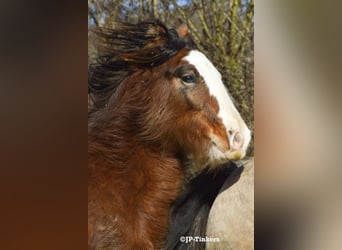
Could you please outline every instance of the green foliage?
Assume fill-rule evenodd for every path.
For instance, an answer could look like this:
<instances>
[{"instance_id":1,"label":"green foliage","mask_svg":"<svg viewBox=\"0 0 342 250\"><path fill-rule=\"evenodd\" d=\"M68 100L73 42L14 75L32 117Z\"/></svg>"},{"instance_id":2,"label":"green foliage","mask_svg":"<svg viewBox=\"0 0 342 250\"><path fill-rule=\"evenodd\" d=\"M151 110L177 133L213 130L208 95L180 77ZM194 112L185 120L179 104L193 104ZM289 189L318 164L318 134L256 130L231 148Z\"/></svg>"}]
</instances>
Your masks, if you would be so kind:
<instances>
[{"instance_id":1,"label":"green foliage","mask_svg":"<svg viewBox=\"0 0 342 250\"><path fill-rule=\"evenodd\" d=\"M163 21L168 27L177 27L185 23L189 28L192 36L201 51L205 53L218 68L237 108L246 122L252 132L254 129L254 0L148 0L88 0L88 27L102 26L114 28L116 21L136 22L149 18L156 17ZM89 64L96 58L97 51L94 44L91 31L88 35L89 42L88 47ZM249 155L253 155L253 141L252 139Z\"/></svg>"}]
</instances>

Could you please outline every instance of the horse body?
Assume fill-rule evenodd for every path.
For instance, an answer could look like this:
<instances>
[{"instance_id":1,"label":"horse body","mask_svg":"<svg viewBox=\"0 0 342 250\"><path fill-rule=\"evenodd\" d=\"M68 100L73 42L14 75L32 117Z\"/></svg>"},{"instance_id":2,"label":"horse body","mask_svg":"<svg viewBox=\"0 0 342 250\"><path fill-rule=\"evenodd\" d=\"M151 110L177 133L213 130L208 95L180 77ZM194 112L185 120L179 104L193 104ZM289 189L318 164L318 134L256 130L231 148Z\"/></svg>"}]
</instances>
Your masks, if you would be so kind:
<instances>
[{"instance_id":1,"label":"horse body","mask_svg":"<svg viewBox=\"0 0 342 250\"><path fill-rule=\"evenodd\" d=\"M145 83L154 80L153 72L149 72L141 82L135 82L127 79L127 85L121 85L131 90L128 96L127 89L123 88L118 89L114 98L109 106L114 108L105 115L98 117L94 114L96 121L90 120L90 124L97 125L89 128L89 180L88 185L89 203L88 209L89 213L91 233L90 238L95 249L157 249L162 247L163 240L159 235L167 234L168 212L170 204L176 197L182 183L181 163L177 154L176 146L168 139L174 117L170 115L177 112L167 112L166 107L159 106L159 116L154 115L154 110L147 104L152 101L161 104L165 101L155 99L163 99L172 93L153 94L154 86ZM159 123L160 129L154 129L148 123ZM146 94L147 98L139 98L145 90ZM134 83L134 89L129 85ZM138 76L132 75L133 80ZM142 73L138 73L141 80Z\"/></svg>"},{"instance_id":2,"label":"horse body","mask_svg":"<svg viewBox=\"0 0 342 250\"><path fill-rule=\"evenodd\" d=\"M175 200L187 176L198 172L208 166L213 168L226 161L243 157L250 139L249 131L233 105L224 89L220 74L207 58L192 47L183 29L179 36L174 30L170 30L157 20L132 25L124 24L119 31L103 32L102 37L106 42L104 50L106 52L90 70L91 74L89 80L90 92L94 98L94 111L90 113L88 137L88 245L90 249L158 249L163 247L168 227L168 220L171 203Z\"/></svg>"},{"instance_id":3,"label":"horse body","mask_svg":"<svg viewBox=\"0 0 342 250\"><path fill-rule=\"evenodd\" d=\"M222 249L233 250L237 249L242 250L254 250L254 159L252 158L245 163L244 166L233 171L222 187L214 203L211 208L208 218L208 222L206 234L209 236L219 238L219 242L209 242L206 246L206 250L211 250Z\"/></svg>"},{"instance_id":4,"label":"horse body","mask_svg":"<svg viewBox=\"0 0 342 250\"><path fill-rule=\"evenodd\" d=\"M175 199L181 183L181 176L179 162L172 158L161 157L156 153L147 151L140 147L135 147L136 154L131 156L131 160L125 163L126 168L119 172L115 168L121 164L110 165L105 163L101 163L102 169L98 169L98 165L90 166L89 175L93 181L89 181L89 198L90 202L88 207L89 225L91 232L89 239L90 246L94 249L158 249L162 247L163 241L159 234L165 234L167 230L169 204ZM90 161L92 157L99 158L95 156L90 156Z\"/></svg>"}]
</instances>

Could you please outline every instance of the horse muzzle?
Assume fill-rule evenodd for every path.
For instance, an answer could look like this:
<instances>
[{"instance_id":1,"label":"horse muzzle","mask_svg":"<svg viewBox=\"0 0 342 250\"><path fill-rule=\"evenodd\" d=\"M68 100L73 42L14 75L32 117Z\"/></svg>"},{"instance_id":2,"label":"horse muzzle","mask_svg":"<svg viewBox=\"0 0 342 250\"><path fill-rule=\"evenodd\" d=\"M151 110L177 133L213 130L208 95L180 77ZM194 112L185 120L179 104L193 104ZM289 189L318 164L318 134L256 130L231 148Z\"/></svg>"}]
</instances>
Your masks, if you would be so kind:
<instances>
[{"instance_id":1,"label":"horse muzzle","mask_svg":"<svg viewBox=\"0 0 342 250\"><path fill-rule=\"evenodd\" d=\"M227 153L229 160L239 160L243 158L246 154L247 149L251 138L250 131L246 126L243 131L242 133L240 130L228 130L227 134L229 143L229 150Z\"/></svg>"},{"instance_id":2,"label":"horse muzzle","mask_svg":"<svg viewBox=\"0 0 342 250\"><path fill-rule=\"evenodd\" d=\"M223 163L229 161L236 161L242 159L246 154L247 149L250 141L250 130L246 127L244 131L240 133L240 130L231 130L227 131L227 138L219 138L216 136L211 136L211 140L210 157L210 161L215 165L218 163ZM228 140L228 145L222 140Z\"/></svg>"}]
</instances>

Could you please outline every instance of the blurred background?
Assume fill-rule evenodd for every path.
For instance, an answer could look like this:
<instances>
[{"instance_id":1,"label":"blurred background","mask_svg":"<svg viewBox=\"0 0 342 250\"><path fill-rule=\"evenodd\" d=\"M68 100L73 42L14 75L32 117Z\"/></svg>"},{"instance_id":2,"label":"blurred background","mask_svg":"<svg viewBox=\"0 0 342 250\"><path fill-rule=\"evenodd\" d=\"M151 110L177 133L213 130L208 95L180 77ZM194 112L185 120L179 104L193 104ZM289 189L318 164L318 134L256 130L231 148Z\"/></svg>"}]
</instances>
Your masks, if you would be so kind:
<instances>
[{"instance_id":1,"label":"blurred background","mask_svg":"<svg viewBox=\"0 0 342 250\"><path fill-rule=\"evenodd\" d=\"M97 56L96 39L92 30L98 26L102 27L115 28L117 22L129 22L134 23L151 18L158 18L170 28L176 28L183 24L187 25L190 31L191 36L197 45L199 50L205 53L207 56L219 70L237 108L251 131L254 131L254 0L215 0L211 1L203 0L150 0L146 1L138 0L88 0L88 63L93 63ZM249 156L253 155L253 140L248 153Z\"/></svg>"},{"instance_id":2,"label":"blurred background","mask_svg":"<svg viewBox=\"0 0 342 250\"><path fill-rule=\"evenodd\" d=\"M259 1L256 6L255 24L255 136L255 187L256 249L289 249L293 250L342 249L342 199L341 165L339 157L341 152L341 77L341 32L337 25L340 21L334 10L338 4L332 1L323 2L313 1L280 1Z\"/></svg>"}]
</instances>

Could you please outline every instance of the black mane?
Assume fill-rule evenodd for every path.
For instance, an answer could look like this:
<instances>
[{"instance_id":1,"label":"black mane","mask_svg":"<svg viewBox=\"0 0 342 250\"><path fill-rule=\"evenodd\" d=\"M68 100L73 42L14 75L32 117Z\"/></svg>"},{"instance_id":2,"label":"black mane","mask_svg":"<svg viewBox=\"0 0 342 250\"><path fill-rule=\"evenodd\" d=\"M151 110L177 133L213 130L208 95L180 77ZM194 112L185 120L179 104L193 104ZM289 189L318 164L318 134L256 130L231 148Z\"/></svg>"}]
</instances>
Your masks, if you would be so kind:
<instances>
[{"instance_id":1,"label":"black mane","mask_svg":"<svg viewBox=\"0 0 342 250\"><path fill-rule=\"evenodd\" d=\"M232 162L223 165L214 171L208 171L208 169L204 169L200 174L188 182L172 205L169 218L169 231L166 239L165 250L193 250L204 250L206 245L205 242L188 243L187 244L180 241L180 236L195 236L206 237L207 222L210 210L218 194L228 188L238 181L242 172L245 167L238 167ZM226 185L224 190L222 188L224 184Z\"/></svg>"},{"instance_id":2,"label":"black mane","mask_svg":"<svg viewBox=\"0 0 342 250\"><path fill-rule=\"evenodd\" d=\"M93 103L94 109L99 109L105 106L109 98L121 82L128 76L138 69L149 69L162 64L169 59L174 56L183 48L187 45L186 41L179 37L175 29L169 29L160 21L156 19L154 20L148 20L137 24L123 23L118 24L117 29L99 28L94 31L98 39L99 56L94 64L89 65L88 78L88 92Z\"/></svg>"}]
</instances>

